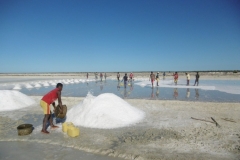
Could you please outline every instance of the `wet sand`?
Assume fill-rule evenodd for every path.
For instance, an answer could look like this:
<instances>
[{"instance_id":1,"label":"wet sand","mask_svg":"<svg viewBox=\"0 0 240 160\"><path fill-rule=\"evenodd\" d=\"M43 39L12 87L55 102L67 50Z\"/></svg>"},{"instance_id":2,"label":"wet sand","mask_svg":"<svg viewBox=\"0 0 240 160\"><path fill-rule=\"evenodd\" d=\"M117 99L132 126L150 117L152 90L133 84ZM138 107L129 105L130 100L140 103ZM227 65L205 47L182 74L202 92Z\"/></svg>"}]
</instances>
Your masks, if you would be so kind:
<instances>
[{"instance_id":1,"label":"wet sand","mask_svg":"<svg viewBox=\"0 0 240 160\"><path fill-rule=\"evenodd\" d=\"M39 144L46 144L58 146L62 146L64 151L68 146L68 154L76 154L75 150L78 150L113 157L118 157L126 159L135 159L139 160L144 159L150 160L155 159L187 159L191 160L195 159L230 160L240 158L240 103L223 103L201 102L167 101L163 100L126 99L130 104L142 110L146 113L145 119L139 123L135 125L127 127L114 129L95 129L85 128L80 126L80 136L76 138L69 138L66 134L62 133L61 128L57 130L51 130L51 135L45 135L40 133L41 127L41 123L43 116L42 111L39 105L16 111L4 112L0 112L0 141L13 141L30 143L34 146ZM35 128L32 134L28 136L17 136L16 126L23 123L29 123L33 124ZM74 97L63 97L63 103L67 105L69 109L80 102L84 98ZM191 117L212 121L211 116L217 121L220 127L216 127L214 123L191 119ZM41 97L31 97L38 103ZM63 157L58 157L58 159L66 159Z\"/></svg>"}]
</instances>

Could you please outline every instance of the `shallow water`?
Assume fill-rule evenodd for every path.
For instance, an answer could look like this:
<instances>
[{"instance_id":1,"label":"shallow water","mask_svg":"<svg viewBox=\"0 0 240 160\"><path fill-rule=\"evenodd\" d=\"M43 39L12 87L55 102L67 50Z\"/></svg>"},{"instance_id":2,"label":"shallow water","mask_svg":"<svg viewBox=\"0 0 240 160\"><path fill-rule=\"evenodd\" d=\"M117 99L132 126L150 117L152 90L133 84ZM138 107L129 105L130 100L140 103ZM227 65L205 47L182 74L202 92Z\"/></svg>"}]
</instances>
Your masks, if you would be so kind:
<instances>
[{"instance_id":1,"label":"shallow water","mask_svg":"<svg viewBox=\"0 0 240 160\"><path fill-rule=\"evenodd\" d=\"M157 87L151 88L150 86L146 86L142 87L131 82L130 85L127 85L126 89L122 86L117 81L113 80L108 80L101 82L99 81L95 82L71 84L65 84L63 89L62 96L73 97L85 97L89 91L95 96L97 96L103 93L113 93L123 98L127 98L146 99L172 100L195 101L201 101L224 102L240 102L239 94L233 94L217 90L206 90L195 88L183 88L175 88L172 85L171 88L163 87ZM31 89L31 90L24 88L20 91L28 95L32 95L41 96L49 91L49 90L54 88L54 86L50 86L48 87L44 87L36 89L36 88ZM220 86L224 86L223 82L219 81L202 81L202 85L207 85L216 84ZM229 81L234 84L239 83L240 82ZM178 85L181 86L181 84Z\"/></svg>"},{"instance_id":2,"label":"shallow water","mask_svg":"<svg viewBox=\"0 0 240 160\"><path fill-rule=\"evenodd\" d=\"M149 99L170 100L195 101L223 102L240 102L240 81L236 80L200 80L199 87L193 87L194 80L190 82L191 86L186 87L185 80L180 79L177 86L173 85L172 80L168 79L164 80L160 80L160 86L152 88L150 85L148 80L144 79L132 82L127 85L126 89L120 84L122 83L115 80L93 81L93 80L87 83L85 80L77 80L77 82L73 82L77 79L57 80L35 80L25 82L23 79L18 80L15 80L14 83L9 83L7 84L0 81L0 89L12 89L15 87L19 87L19 91L25 94L32 96L41 96L45 94L55 87L55 83L59 82L63 82L64 86L62 93L62 96L71 97L85 97L89 91L95 96L97 96L103 93L113 93L123 98ZM36 89L36 84L40 85L40 87ZM65 84L66 81L69 84Z\"/></svg>"}]
</instances>

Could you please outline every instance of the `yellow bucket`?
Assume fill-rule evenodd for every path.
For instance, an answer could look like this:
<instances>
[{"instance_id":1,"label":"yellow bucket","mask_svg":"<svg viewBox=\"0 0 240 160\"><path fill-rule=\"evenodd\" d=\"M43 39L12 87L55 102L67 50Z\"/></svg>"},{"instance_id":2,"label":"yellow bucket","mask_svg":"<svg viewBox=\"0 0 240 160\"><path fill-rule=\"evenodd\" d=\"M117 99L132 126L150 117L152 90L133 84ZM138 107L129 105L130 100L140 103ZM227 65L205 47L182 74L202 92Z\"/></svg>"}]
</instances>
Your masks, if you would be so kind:
<instances>
[{"instance_id":1,"label":"yellow bucket","mask_svg":"<svg viewBox=\"0 0 240 160\"><path fill-rule=\"evenodd\" d=\"M70 128L69 126L67 132L68 136L73 137L75 137L79 136L80 132L79 128L78 128L74 126L70 126Z\"/></svg>"},{"instance_id":2,"label":"yellow bucket","mask_svg":"<svg viewBox=\"0 0 240 160\"><path fill-rule=\"evenodd\" d=\"M74 126L72 122L66 122L62 124L62 131L66 133L67 133L68 128L72 126L74 127Z\"/></svg>"}]
</instances>

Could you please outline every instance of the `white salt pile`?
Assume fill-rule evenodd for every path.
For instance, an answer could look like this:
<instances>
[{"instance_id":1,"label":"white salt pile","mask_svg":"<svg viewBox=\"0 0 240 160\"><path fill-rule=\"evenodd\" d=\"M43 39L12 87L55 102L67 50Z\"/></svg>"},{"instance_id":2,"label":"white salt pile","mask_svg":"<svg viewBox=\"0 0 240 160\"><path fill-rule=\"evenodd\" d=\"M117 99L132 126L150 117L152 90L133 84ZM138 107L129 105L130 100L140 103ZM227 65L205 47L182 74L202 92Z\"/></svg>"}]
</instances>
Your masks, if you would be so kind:
<instances>
[{"instance_id":1,"label":"white salt pile","mask_svg":"<svg viewBox=\"0 0 240 160\"><path fill-rule=\"evenodd\" d=\"M28 83L24 85L26 86L25 87L29 89L34 87L32 86Z\"/></svg>"},{"instance_id":2,"label":"white salt pile","mask_svg":"<svg viewBox=\"0 0 240 160\"><path fill-rule=\"evenodd\" d=\"M44 87L48 87L50 85L46 82L44 83L43 84Z\"/></svg>"},{"instance_id":3,"label":"white salt pile","mask_svg":"<svg viewBox=\"0 0 240 160\"><path fill-rule=\"evenodd\" d=\"M6 111L15 110L23 108L28 107L35 104L35 101L26 95L18 91L8 90L0 90L0 98L1 96L0 103L0 111Z\"/></svg>"},{"instance_id":4,"label":"white salt pile","mask_svg":"<svg viewBox=\"0 0 240 160\"><path fill-rule=\"evenodd\" d=\"M21 90L22 89L20 85L18 84L16 84L13 89L16 90Z\"/></svg>"},{"instance_id":5,"label":"white salt pile","mask_svg":"<svg viewBox=\"0 0 240 160\"><path fill-rule=\"evenodd\" d=\"M90 94L88 94L84 101L70 109L67 114L67 121L71 122L78 126L82 126L92 128L101 128L106 129L122 127L131 125L136 123L140 121L145 117L145 113L142 111L132 106L125 101L119 97L111 93L105 93L95 97Z\"/></svg>"},{"instance_id":6,"label":"white salt pile","mask_svg":"<svg viewBox=\"0 0 240 160\"><path fill-rule=\"evenodd\" d=\"M35 83L34 87L36 88L40 88L42 86L38 83Z\"/></svg>"}]
</instances>

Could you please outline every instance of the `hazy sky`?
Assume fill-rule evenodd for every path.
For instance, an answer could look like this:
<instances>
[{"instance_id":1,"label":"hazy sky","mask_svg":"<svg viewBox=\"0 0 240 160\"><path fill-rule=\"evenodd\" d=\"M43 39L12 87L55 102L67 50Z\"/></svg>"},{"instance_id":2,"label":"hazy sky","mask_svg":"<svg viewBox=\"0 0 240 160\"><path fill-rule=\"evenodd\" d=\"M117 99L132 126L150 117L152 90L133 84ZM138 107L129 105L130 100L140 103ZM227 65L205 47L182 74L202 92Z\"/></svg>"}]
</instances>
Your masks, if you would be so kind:
<instances>
[{"instance_id":1,"label":"hazy sky","mask_svg":"<svg viewBox=\"0 0 240 160\"><path fill-rule=\"evenodd\" d=\"M0 0L0 72L61 72L104 71L168 71L191 70L227 70L240 69L240 0L49 0L45 1L35 0Z\"/></svg>"}]
</instances>

